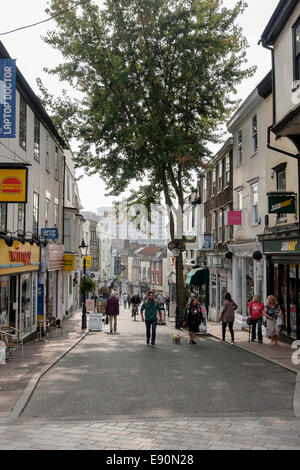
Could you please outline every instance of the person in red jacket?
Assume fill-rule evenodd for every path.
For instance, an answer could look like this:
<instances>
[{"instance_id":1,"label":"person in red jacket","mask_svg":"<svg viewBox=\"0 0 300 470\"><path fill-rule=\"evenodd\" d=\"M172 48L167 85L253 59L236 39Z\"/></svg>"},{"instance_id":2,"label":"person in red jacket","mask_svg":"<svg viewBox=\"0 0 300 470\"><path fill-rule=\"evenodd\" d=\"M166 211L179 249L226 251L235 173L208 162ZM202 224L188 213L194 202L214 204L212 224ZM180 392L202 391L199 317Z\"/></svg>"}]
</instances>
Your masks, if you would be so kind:
<instances>
[{"instance_id":1,"label":"person in red jacket","mask_svg":"<svg viewBox=\"0 0 300 470\"><path fill-rule=\"evenodd\" d=\"M255 341L256 337L256 327L257 325L258 340L259 344L263 342L262 331L262 320L264 312L264 305L259 295L254 295L252 300L248 305L248 315L251 320L252 332L252 337L251 341Z\"/></svg>"}]
</instances>

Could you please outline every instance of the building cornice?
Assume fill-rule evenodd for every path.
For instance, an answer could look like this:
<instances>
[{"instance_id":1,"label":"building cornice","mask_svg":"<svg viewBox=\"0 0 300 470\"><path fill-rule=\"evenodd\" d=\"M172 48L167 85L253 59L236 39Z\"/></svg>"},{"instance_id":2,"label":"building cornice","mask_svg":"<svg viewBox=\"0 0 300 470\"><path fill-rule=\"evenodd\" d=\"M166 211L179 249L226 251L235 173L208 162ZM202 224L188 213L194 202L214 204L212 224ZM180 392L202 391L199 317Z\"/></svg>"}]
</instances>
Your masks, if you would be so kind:
<instances>
[{"instance_id":1,"label":"building cornice","mask_svg":"<svg viewBox=\"0 0 300 470\"><path fill-rule=\"evenodd\" d=\"M246 99L238 109L231 119L227 124L227 128L230 133L233 133L236 129L240 127L242 122L244 121L258 104L263 101L263 98L259 95L257 86L252 92Z\"/></svg>"}]
</instances>

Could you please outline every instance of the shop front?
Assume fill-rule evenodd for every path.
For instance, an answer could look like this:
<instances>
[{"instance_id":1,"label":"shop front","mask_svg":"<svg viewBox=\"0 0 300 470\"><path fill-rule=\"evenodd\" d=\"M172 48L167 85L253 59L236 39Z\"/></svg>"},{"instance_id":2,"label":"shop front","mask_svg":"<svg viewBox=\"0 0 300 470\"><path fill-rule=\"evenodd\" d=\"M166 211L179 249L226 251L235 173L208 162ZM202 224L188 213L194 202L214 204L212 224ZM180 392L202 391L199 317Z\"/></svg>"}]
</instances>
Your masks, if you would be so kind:
<instances>
[{"instance_id":1,"label":"shop front","mask_svg":"<svg viewBox=\"0 0 300 470\"><path fill-rule=\"evenodd\" d=\"M210 282L209 269L205 266L196 268L188 272L185 283L186 298L188 299L192 295L197 295L201 300L206 309L206 312L208 312L209 306L209 286Z\"/></svg>"},{"instance_id":2,"label":"shop front","mask_svg":"<svg viewBox=\"0 0 300 470\"><path fill-rule=\"evenodd\" d=\"M210 300L209 319L212 321L218 321L222 309L224 298L226 292L232 292L231 269L231 260L226 258L224 252L222 255L216 256L207 255L207 263L209 268L210 274Z\"/></svg>"},{"instance_id":3,"label":"shop front","mask_svg":"<svg viewBox=\"0 0 300 470\"><path fill-rule=\"evenodd\" d=\"M23 243L15 240L10 248L3 239L0 239L0 326L4 325L11 326L20 330L25 337L36 331L37 327L37 315L38 272L40 268L40 249L35 243L32 245L27 242Z\"/></svg>"},{"instance_id":4,"label":"shop front","mask_svg":"<svg viewBox=\"0 0 300 470\"><path fill-rule=\"evenodd\" d=\"M281 332L293 338L300 339L300 238L287 239L267 240L263 241L263 248L264 254L267 258L268 265L267 286L268 295L276 295L284 316L284 326Z\"/></svg>"},{"instance_id":5,"label":"shop front","mask_svg":"<svg viewBox=\"0 0 300 470\"><path fill-rule=\"evenodd\" d=\"M46 247L42 247L41 258L41 269L39 277L39 282L42 287L43 285L44 299L44 303L46 315L44 318L44 323L48 317L55 317L62 320L63 313L62 308L63 293L62 286L63 282L62 275L64 268L64 245L48 244Z\"/></svg>"},{"instance_id":6,"label":"shop front","mask_svg":"<svg viewBox=\"0 0 300 470\"><path fill-rule=\"evenodd\" d=\"M261 259L255 259L255 253L261 253L261 246L258 242L248 242L250 243L232 244L227 245L232 253L232 289L231 293L234 300L238 306L235 316L235 329L241 329L247 326L246 322L248 314L247 309L249 303L252 299L254 295L259 295L264 302L266 298L266 284L265 280L266 268L266 261L261 254Z\"/></svg>"}]
</instances>

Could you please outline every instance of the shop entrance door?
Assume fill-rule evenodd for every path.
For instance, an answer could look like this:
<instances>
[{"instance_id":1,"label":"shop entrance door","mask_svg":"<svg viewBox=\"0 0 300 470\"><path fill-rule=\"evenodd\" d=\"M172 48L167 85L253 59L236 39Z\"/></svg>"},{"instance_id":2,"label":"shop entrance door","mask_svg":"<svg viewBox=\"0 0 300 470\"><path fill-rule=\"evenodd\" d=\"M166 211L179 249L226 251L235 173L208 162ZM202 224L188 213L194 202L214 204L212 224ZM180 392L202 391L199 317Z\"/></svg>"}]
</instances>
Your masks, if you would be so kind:
<instances>
[{"instance_id":1,"label":"shop entrance door","mask_svg":"<svg viewBox=\"0 0 300 470\"><path fill-rule=\"evenodd\" d=\"M18 321L18 317L17 313L18 309L18 280L17 276L10 276L9 289L9 323L11 327L17 328L19 329Z\"/></svg>"}]
</instances>

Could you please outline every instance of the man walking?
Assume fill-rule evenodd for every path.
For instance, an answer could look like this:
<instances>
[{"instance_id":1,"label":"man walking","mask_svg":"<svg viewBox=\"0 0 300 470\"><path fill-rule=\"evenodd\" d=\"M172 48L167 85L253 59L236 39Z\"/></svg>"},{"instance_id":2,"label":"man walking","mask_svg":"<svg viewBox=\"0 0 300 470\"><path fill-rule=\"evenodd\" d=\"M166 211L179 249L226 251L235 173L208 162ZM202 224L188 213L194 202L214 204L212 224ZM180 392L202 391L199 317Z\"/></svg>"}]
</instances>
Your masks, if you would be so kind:
<instances>
[{"instance_id":1,"label":"man walking","mask_svg":"<svg viewBox=\"0 0 300 470\"><path fill-rule=\"evenodd\" d=\"M148 297L144 302L142 306L140 311L141 315L141 320L144 321L144 317L143 312L145 311L146 336L148 346L150 343L150 335L151 337L151 347L155 347L156 332L157 320L157 311L159 312L160 318L160 322L162 322L162 318L160 305L158 301L154 299L153 292L149 292ZM151 328L152 330L152 336L151 333Z\"/></svg>"}]
</instances>

